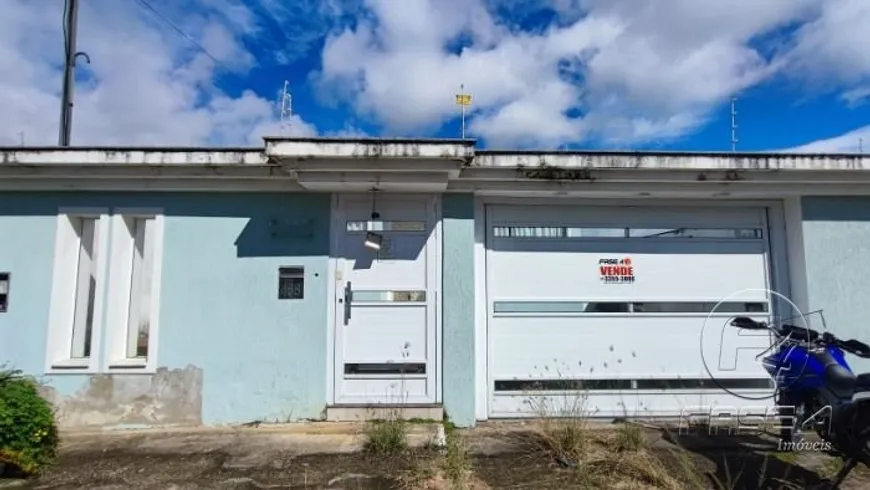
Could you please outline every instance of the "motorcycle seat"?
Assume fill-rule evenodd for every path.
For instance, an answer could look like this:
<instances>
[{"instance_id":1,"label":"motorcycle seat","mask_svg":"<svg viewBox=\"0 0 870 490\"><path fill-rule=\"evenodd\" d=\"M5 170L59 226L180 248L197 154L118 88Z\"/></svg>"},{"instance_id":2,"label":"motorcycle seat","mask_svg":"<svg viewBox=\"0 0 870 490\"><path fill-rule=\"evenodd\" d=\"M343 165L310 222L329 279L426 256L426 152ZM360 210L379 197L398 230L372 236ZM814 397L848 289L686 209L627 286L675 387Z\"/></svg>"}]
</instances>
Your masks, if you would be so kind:
<instances>
[{"instance_id":1,"label":"motorcycle seat","mask_svg":"<svg viewBox=\"0 0 870 490\"><path fill-rule=\"evenodd\" d=\"M863 373L856 376L855 387L855 391L870 391L870 373Z\"/></svg>"},{"instance_id":2,"label":"motorcycle seat","mask_svg":"<svg viewBox=\"0 0 870 490\"><path fill-rule=\"evenodd\" d=\"M828 388L839 396L850 396L856 389L858 385L858 377L847 369L835 363L826 366L825 371L825 377ZM870 377L865 381L870 384Z\"/></svg>"}]
</instances>

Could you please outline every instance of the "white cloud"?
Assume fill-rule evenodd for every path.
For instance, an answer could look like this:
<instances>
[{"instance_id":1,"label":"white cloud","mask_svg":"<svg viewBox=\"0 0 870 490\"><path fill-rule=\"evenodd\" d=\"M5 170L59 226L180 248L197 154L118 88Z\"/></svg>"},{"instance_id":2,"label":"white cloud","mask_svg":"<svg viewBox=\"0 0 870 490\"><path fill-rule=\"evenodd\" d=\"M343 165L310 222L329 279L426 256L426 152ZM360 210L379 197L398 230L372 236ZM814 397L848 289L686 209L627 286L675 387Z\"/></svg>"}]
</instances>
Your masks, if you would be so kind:
<instances>
[{"instance_id":1,"label":"white cloud","mask_svg":"<svg viewBox=\"0 0 870 490\"><path fill-rule=\"evenodd\" d=\"M76 145L98 144L113 145L147 144L152 145L214 145L261 144L260 137L278 130L273 102L248 91L235 95L229 95L218 89L216 77L244 77L256 62L240 40L243 35L256 31L255 19L239 0L211 1L209 10L182 8L181 3L150 2L220 61L219 65L132 1L93 0L80 3L78 49L91 55L90 66L80 59L73 117L72 142ZM5 0L0 18L0 106L5 114L0 119L0 144L18 144L22 133L27 144L56 144L58 131L63 43L61 24L63 2L51 0ZM289 130L295 134L312 135L315 129L298 118Z\"/></svg>"},{"instance_id":2,"label":"white cloud","mask_svg":"<svg viewBox=\"0 0 870 490\"><path fill-rule=\"evenodd\" d=\"M870 24L870 3L862 0L739 0L707 2L700 9L697 0L538 0L537 5L548 4L564 15L561 22L535 33L523 32L491 12L517 7L508 0L403 0L366 0L370 19L330 37L322 53L323 65L318 82L331 96L349 101L358 113L378 119L389 132L406 134L433 130L458 115L452 97L462 82L473 95L475 102L469 129L492 144L514 146L548 146L593 139L619 144L678 137L704 123L713 111L732 96L788 71L802 84L815 81L808 73L826 73L824 80L845 92L870 76L870 51L863 49L869 31L860 27ZM458 53L448 48L464 38L466 46ZM804 26L795 32L788 30L795 24Z\"/></svg>"},{"instance_id":3,"label":"white cloud","mask_svg":"<svg viewBox=\"0 0 870 490\"><path fill-rule=\"evenodd\" d=\"M258 144L263 134L314 135L317 129L295 115L287 128L278 127L273 96L238 90L261 62L300 60L326 34L319 72L308 74L325 102L350 104L349 122L380 123L392 135L416 136L433 133L459 116L453 97L462 83L475 99L468 118L468 131L494 146L554 146L582 142L625 146L680 137L702 125L733 95L772 80L803 97L833 91L844 104L855 105L867 100L870 93L870 50L862 49L870 39L870 2L863 0L711 0L699 8L697 0L406 0L296 0L148 0L221 61L217 64L133 1L91 0L81 3L79 49L90 53L92 65L80 64L74 116L74 144L153 144L157 145ZM17 144L22 131L28 144L54 144L57 139L61 77L61 0L4 0L0 28L0 144ZM548 24L523 31L518 19L543 6L551 7L561 16ZM327 134L356 135L360 130L350 126ZM245 46L256 45L256 56Z\"/></svg>"},{"instance_id":4,"label":"white cloud","mask_svg":"<svg viewBox=\"0 0 870 490\"><path fill-rule=\"evenodd\" d=\"M870 100L870 85L866 86L860 86L842 93L841 98L848 106L853 107L859 105L869 98Z\"/></svg>"},{"instance_id":5,"label":"white cloud","mask_svg":"<svg viewBox=\"0 0 870 490\"><path fill-rule=\"evenodd\" d=\"M863 127L835 137L819 140L796 147L780 150L781 152L796 153L863 153L869 149L870 143L870 125Z\"/></svg>"}]
</instances>

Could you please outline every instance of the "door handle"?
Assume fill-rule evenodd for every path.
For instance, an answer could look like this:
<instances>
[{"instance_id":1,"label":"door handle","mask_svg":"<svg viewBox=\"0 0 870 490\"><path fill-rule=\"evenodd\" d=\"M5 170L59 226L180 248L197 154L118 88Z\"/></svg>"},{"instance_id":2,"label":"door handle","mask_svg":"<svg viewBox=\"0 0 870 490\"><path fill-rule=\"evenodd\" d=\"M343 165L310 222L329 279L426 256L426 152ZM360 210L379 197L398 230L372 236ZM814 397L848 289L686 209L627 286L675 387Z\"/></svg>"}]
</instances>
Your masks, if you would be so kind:
<instances>
[{"instance_id":1,"label":"door handle","mask_svg":"<svg viewBox=\"0 0 870 490\"><path fill-rule=\"evenodd\" d=\"M351 309L353 297L352 285L351 282L347 282L344 291L344 326L348 325L351 318Z\"/></svg>"}]
</instances>

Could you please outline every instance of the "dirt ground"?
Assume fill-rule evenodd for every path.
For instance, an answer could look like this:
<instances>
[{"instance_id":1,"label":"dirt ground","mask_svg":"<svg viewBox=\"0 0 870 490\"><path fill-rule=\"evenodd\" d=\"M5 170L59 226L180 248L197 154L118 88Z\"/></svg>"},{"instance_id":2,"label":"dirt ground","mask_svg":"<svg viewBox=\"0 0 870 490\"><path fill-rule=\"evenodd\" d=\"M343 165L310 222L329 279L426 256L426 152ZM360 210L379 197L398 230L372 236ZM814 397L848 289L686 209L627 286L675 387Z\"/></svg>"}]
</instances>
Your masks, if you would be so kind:
<instances>
[{"instance_id":1,"label":"dirt ground","mask_svg":"<svg viewBox=\"0 0 870 490\"><path fill-rule=\"evenodd\" d=\"M0 488L52 489L85 488L98 490L145 489L266 489L397 490L407 488L408 475L419 472L420 467L445 457L443 451L416 443L417 447L393 456L373 456L330 438L339 452L324 455L324 444L306 446L267 432L198 435L156 433L106 436L94 435L66 439L59 460L40 477L29 480L0 480ZM835 458L819 453L775 453L771 442L762 438L747 439L675 438L653 429L645 429L643 452L579 464L558 459L534 444L529 426L485 425L477 429L459 432L478 489L570 489L593 488L780 489L812 488L826 483L825 477L836 472ZM659 465L680 483L676 486L663 486L645 473L646 467ZM855 472L842 489L853 490L870 488L870 473L864 470ZM597 441L613 440L607 429L598 432ZM687 476L686 461L690 461L692 477ZM440 490L452 487L435 485L426 488ZM635 471L633 479L624 479L625 473Z\"/></svg>"}]
</instances>

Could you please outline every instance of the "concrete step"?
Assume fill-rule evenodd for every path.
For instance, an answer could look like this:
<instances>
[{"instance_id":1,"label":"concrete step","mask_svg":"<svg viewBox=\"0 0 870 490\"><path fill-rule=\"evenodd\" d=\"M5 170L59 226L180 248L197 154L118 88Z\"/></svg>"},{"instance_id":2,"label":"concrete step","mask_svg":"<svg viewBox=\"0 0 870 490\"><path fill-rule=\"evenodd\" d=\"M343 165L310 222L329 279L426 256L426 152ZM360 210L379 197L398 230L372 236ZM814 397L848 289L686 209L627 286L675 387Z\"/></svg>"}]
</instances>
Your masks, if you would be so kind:
<instances>
[{"instance_id":1,"label":"concrete step","mask_svg":"<svg viewBox=\"0 0 870 490\"><path fill-rule=\"evenodd\" d=\"M383 404L379 405L351 404L337 404L326 407L326 420L338 422L346 421L389 420L393 419L437 421L443 420L444 414L443 406L439 404Z\"/></svg>"}]
</instances>

